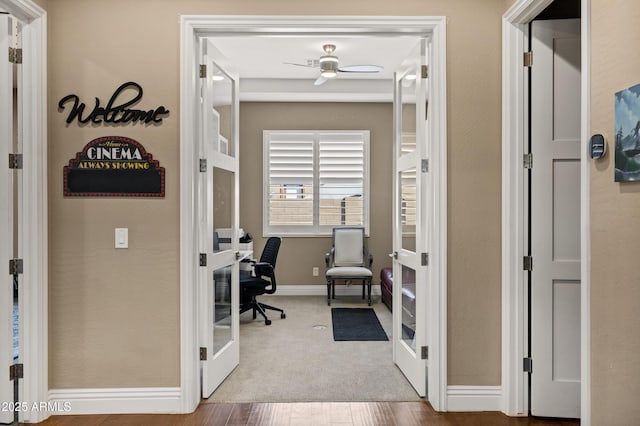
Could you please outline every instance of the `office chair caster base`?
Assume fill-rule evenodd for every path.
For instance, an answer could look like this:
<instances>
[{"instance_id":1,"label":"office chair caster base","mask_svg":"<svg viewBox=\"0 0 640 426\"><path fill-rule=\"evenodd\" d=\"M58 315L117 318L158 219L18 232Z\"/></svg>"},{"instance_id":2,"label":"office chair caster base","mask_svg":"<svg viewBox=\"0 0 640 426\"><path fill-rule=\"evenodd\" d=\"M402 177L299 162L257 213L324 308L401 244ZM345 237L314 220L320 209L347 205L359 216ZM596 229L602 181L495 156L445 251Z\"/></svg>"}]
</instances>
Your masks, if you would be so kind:
<instances>
[{"instance_id":1,"label":"office chair caster base","mask_svg":"<svg viewBox=\"0 0 640 426\"><path fill-rule=\"evenodd\" d=\"M268 319L266 320L265 321L265 325L271 325L272 321Z\"/></svg>"}]
</instances>

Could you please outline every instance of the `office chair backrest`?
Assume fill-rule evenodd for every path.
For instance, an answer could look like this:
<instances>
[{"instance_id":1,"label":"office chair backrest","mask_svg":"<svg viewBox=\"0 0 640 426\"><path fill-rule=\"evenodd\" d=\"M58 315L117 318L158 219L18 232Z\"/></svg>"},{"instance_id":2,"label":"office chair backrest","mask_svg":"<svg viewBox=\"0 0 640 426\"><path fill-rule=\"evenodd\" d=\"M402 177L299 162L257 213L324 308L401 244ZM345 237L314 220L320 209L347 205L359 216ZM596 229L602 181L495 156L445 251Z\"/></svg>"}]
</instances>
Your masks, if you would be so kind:
<instances>
[{"instance_id":1,"label":"office chair backrest","mask_svg":"<svg viewBox=\"0 0 640 426\"><path fill-rule=\"evenodd\" d=\"M220 251L219 240L219 235L217 231L214 231L213 242L213 251L216 252Z\"/></svg>"},{"instance_id":2,"label":"office chair backrest","mask_svg":"<svg viewBox=\"0 0 640 426\"><path fill-rule=\"evenodd\" d=\"M275 270L277 256L278 254L279 248L281 244L281 237L270 237L267 241L264 248L260 258L260 263L269 263Z\"/></svg>"},{"instance_id":3,"label":"office chair backrest","mask_svg":"<svg viewBox=\"0 0 640 426\"><path fill-rule=\"evenodd\" d=\"M343 267L354 266L362 266L364 263L364 227L345 227L343 228L333 228L334 250L334 265Z\"/></svg>"}]
</instances>

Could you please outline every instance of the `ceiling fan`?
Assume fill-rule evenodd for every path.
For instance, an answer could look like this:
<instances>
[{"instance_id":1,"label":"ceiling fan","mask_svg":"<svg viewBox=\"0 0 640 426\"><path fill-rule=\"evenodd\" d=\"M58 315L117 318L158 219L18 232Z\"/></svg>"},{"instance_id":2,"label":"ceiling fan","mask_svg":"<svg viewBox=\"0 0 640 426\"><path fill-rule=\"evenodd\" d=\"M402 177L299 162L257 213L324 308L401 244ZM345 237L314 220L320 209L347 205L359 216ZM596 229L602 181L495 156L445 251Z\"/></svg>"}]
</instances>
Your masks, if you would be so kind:
<instances>
[{"instance_id":1,"label":"ceiling fan","mask_svg":"<svg viewBox=\"0 0 640 426\"><path fill-rule=\"evenodd\" d=\"M306 64L285 62L285 64L313 68L320 68L320 76L315 80L314 85L320 85L324 83L329 79L336 77L338 73L376 73L381 71L384 67L377 65L358 65L338 66L338 57L332 54L336 51L336 46L333 44L324 44L323 47L325 54L321 56L318 60L308 60Z\"/></svg>"}]
</instances>

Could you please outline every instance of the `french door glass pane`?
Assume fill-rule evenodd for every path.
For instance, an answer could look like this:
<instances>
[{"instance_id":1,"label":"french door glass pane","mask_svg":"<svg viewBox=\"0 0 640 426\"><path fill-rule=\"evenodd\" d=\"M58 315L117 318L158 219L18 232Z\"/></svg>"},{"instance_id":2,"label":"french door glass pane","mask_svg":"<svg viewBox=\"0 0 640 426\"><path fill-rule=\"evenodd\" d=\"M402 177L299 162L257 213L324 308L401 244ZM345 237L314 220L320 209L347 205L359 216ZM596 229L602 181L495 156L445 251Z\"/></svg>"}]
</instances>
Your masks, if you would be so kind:
<instances>
[{"instance_id":1,"label":"french door glass pane","mask_svg":"<svg viewBox=\"0 0 640 426\"><path fill-rule=\"evenodd\" d=\"M416 309L416 302L415 298L416 292L416 285L415 281L416 271L404 265L402 267L402 340L406 342L409 347L415 352Z\"/></svg>"},{"instance_id":2,"label":"french door glass pane","mask_svg":"<svg viewBox=\"0 0 640 426\"><path fill-rule=\"evenodd\" d=\"M213 108L219 117L218 129L219 137L217 150L222 153L233 157L235 156L233 140L233 133L234 129L233 124L233 80L213 63L213 89L212 93L213 99Z\"/></svg>"},{"instance_id":3,"label":"french door glass pane","mask_svg":"<svg viewBox=\"0 0 640 426\"><path fill-rule=\"evenodd\" d=\"M213 304L213 346L214 354L216 353L232 340L232 294L231 290L232 270L232 266L226 266L214 271L213 282L213 293L214 297Z\"/></svg>"},{"instance_id":4,"label":"french door glass pane","mask_svg":"<svg viewBox=\"0 0 640 426\"><path fill-rule=\"evenodd\" d=\"M407 72L401 80L400 85L400 96L402 104L401 125L401 154L413 153L416 149L416 109L415 98L416 70L415 67Z\"/></svg>"},{"instance_id":5,"label":"french door glass pane","mask_svg":"<svg viewBox=\"0 0 640 426\"><path fill-rule=\"evenodd\" d=\"M234 173L225 169L213 167L213 202L212 209L213 213L214 235L214 252L231 249L232 228L234 211Z\"/></svg>"},{"instance_id":6,"label":"french door glass pane","mask_svg":"<svg viewBox=\"0 0 640 426\"><path fill-rule=\"evenodd\" d=\"M417 210L416 197L417 181L416 168L412 168L404 170L400 173L400 183L401 187L400 196L401 198L400 203L401 213L400 211L402 234L402 248L412 252L416 252L416 228Z\"/></svg>"}]
</instances>

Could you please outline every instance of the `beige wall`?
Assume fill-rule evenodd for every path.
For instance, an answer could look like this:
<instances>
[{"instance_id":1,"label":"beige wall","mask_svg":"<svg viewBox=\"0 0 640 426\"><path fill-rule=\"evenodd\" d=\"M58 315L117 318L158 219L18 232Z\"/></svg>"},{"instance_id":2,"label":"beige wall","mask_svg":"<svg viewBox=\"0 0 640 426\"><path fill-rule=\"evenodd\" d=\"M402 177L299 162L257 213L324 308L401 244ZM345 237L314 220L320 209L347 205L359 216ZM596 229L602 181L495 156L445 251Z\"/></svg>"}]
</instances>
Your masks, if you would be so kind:
<instances>
[{"instance_id":1,"label":"beige wall","mask_svg":"<svg viewBox=\"0 0 640 426\"><path fill-rule=\"evenodd\" d=\"M369 249L374 255L374 267L376 271L385 266L391 266L388 255L391 251L392 150L392 106L385 103L368 104L322 103L240 103L240 142L240 181L241 204L240 208L241 226L254 236L255 257L259 256L266 240L262 235L262 130L370 130L370 158L371 188ZM298 238L292 237L283 240L278 259L277 272L278 284L325 284L324 273L324 255L331 246L331 237ZM311 269L315 266L320 267L321 276L313 278ZM379 282L377 272L374 281Z\"/></svg>"},{"instance_id":2,"label":"beige wall","mask_svg":"<svg viewBox=\"0 0 640 426\"><path fill-rule=\"evenodd\" d=\"M207 0L174 1L60 0L48 2L49 54L49 126L50 384L52 388L75 387L179 386L179 376L179 23L179 14L249 14L372 15L447 15L447 53L449 221L448 236L449 383L453 385L500 385L500 18L505 6L504 0L451 0L378 2L329 0L324 2ZM66 198L62 196L62 167L92 138L116 134L139 140L166 169L166 198L157 200ZM146 92L140 106L164 105L172 112L160 126L67 126L56 105L60 98L73 92L89 103L97 96L105 101L119 84L132 80L140 83ZM114 250L114 227L130 227L130 249ZM287 283L312 283L308 264L287 279ZM298 242L286 240L281 264L289 264ZM384 242L376 252L376 267L383 265ZM255 226L250 218L243 217L246 223ZM245 107L243 114L258 106Z\"/></svg>"},{"instance_id":3,"label":"beige wall","mask_svg":"<svg viewBox=\"0 0 640 426\"><path fill-rule=\"evenodd\" d=\"M605 135L609 150L605 159L591 163L591 376L592 424L623 425L638 424L640 420L640 407L637 396L640 392L640 364L637 359L640 348L640 280L637 269L637 255L640 250L640 183L615 183L613 170L615 134L614 123L614 93L640 83L640 55L634 54L640 35L640 4L635 0L591 0L591 35L592 39L591 82L591 132Z\"/></svg>"},{"instance_id":4,"label":"beige wall","mask_svg":"<svg viewBox=\"0 0 640 426\"><path fill-rule=\"evenodd\" d=\"M505 0L505 11L507 10L517 2L519 0Z\"/></svg>"},{"instance_id":5,"label":"beige wall","mask_svg":"<svg viewBox=\"0 0 640 426\"><path fill-rule=\"evenodd\" d=\"M50 388L93 387L179 386L179 237L178 146L177 15L168 11L163 13L146 2L57 1L48 3L49 35L49 274ZM62 167L92 139L108 134L130 137L141 143L166 169L166 198L156 199L62 197ZM139 81L145 92L139 107L153 108L164 104L171 112L161 125L65 125L66 112L58 112L57 103L65 95L74 93L91 106L96 96L105 103L119 85L128 81ZM129 227L129 249L114 249L114 231L116 227ZM158 25L144 25L145 13L152 10ZM165 49L176 54L167 56Z\"/></svg>"}]
</instances>

